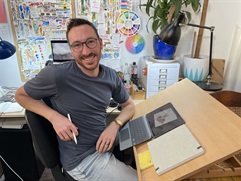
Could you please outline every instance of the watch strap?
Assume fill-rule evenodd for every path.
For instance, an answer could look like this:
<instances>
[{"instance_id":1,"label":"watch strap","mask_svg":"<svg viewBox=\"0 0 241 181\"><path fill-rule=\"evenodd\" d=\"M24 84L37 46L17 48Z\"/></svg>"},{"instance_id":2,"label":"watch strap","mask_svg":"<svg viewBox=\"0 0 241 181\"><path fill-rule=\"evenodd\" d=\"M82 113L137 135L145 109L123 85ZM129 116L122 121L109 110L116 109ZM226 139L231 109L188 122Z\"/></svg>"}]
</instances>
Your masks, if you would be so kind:
<instances>
[{"instance_id":1,"label":"watch strap","mask_svg":"<svg viewBox=\"0 0 241 181\"><path fill-rule=\"evenodd\" d=\"M123 122L121 120L117 119L113 120L121 127L123 126Z\"/></svg>"}]
</instances>

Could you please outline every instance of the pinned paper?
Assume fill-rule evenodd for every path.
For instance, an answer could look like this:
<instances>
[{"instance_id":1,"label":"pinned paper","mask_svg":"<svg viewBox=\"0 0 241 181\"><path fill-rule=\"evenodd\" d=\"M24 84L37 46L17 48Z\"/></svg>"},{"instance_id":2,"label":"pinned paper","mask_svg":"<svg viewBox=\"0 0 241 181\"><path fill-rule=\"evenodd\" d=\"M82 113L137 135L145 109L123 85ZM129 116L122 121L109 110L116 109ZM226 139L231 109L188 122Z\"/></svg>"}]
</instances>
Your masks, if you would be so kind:
<instances>
[{"instance_id":1,"label":"pinned paper","mask_svg":"<svg viewBox=\"0 0 241 181\"><path fill-rule=\"evenodd\" d=\"M90 8L91 12L95 13L99 13L100 9L100 0L90 0Z\"/></svg>"}]
</instances>

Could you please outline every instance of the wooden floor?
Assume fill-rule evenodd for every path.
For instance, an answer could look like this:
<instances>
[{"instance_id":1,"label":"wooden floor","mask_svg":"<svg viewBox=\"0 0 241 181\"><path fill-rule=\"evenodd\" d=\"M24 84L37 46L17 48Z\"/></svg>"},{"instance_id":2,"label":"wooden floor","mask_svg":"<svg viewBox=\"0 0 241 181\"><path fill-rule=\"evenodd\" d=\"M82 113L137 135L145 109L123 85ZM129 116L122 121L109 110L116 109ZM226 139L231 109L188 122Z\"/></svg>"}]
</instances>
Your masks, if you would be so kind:
<instances>
[{"instance_id":1,"label":"wooden floor","mask_svg":"<svg viewBox=\"0 0 241 181\"><path fill-rule=\"evenodd\" d=\"M45 169L40 179L38 180L41 181L55 181L55 179L54 179L50 170L51 169Z\"/></svg>"}]
</instances>

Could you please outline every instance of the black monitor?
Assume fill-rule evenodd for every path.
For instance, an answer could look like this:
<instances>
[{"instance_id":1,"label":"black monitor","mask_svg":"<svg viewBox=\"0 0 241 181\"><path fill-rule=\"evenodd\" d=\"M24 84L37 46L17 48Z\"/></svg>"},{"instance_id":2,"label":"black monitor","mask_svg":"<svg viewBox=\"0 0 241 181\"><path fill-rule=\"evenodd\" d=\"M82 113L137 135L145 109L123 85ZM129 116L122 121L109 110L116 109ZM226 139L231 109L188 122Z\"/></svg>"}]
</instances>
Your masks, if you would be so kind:
<instances>
[{"instance_id":1,"label":"black monitor","mask_svg":"<svg viewBox=\"0 0 241 181\"><path fill-rule=\"evenodd\" d=\"M53 62L62 62L74 60L74 58L73 57L68 43L67 40L51 40L51 46L52 52Z\"/></svg>"}]
</instances>

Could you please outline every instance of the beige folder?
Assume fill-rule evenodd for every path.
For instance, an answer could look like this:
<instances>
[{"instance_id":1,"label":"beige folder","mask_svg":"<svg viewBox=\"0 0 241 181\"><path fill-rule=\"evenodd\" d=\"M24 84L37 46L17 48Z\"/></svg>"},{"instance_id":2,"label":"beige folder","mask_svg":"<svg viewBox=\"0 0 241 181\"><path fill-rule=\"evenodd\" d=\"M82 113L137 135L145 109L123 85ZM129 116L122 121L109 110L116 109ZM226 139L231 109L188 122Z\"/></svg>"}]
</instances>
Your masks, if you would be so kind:
<instances>
[{"instance_id":1,"label":"beige folder","mask_svg":"<svg viewBox=\"0 0 241 181\"><path fill-rule=\"evenodd\" d=\"M158 175L160 175L186 162L204 153L204 150L189 130L186 126L185 124L182 125L147 143L148 144L155 170Z\"/></svg>"}]
</instances>

